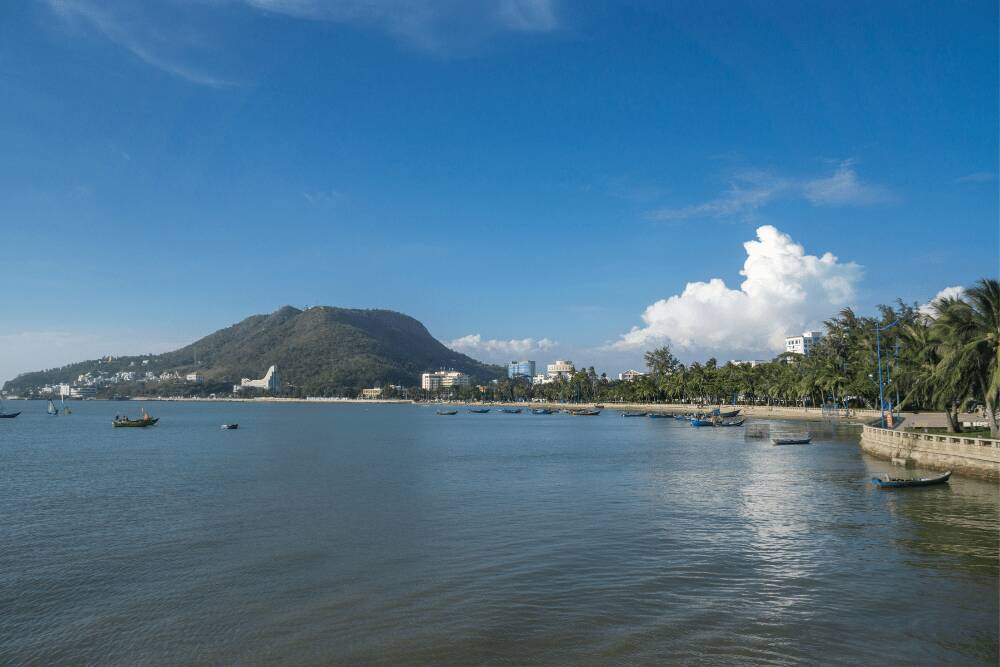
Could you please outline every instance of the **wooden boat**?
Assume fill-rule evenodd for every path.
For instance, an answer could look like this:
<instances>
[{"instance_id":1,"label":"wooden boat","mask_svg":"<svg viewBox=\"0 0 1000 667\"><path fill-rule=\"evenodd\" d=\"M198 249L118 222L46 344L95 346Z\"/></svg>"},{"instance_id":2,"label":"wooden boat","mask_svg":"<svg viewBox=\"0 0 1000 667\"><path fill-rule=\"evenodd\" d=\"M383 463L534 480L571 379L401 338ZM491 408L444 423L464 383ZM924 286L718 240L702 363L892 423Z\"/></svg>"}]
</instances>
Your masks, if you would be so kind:
<instances>
[{"instance_id":1,"label":"wooden boat","mask_svg":"<svg viewBox=\"0 0 1000 667\"><path fill-rule=\"evenodd\" d=\"M220 428L223 430L237 430L239 425L236 423L232 423L234 424L222 424Z\"/></svg>"},{"instance_id":2,"label":"wooden boat","mask_svg":"<svg viewBox=\"0 0 1000 667\"><path fill-rule=\"evenodd\" d=\"M459 412L456 410L437 410L436 414L439 415L444 416L448 416L455 415Z\"/></svg>"},{"instance_id":3,"label":"wooden boat","mask_svg":"<svg viewBox=\"0 0 1000 667\"><path fill-rule=\"evenodd\" d=\"M723 427L738 427L743 425L745 421L745 417L740 419L724 419L716 425L718 426Z\"/></svg>"},{"instance_id":4,"label":"wooden boat","mask_svg":"<svg viewBox=\"0 0 1000 667\"><path fill-rule=\"evenodd\" d=\"M691 418L690 421L691 426L696 427L709 427L714 426L714 421L707 419L695 418Z\"/></svg>"},{"instance_id":5,"label":"wooden boat","mask_svg":"<svg viewBox=\"0 0 1000 667\"><path fill-rule=\"evenodd\" d=\"M547 408L536 408L531 410L531 413L537 415L549 415L554 414L555 411Z\"/></svg>"},{"instance_id":6,"label":"wooden boat","mask_svg":"<svg viewBox=\"0 0 1000 667\"><path fill-rule=\"evenodd\" d=\"M574 410L568 411L568 414L575 416L596 416L600 414L600 410L594 410L582 409L580 410Z\"/></svg>"},{"instance_id":7,"label":"wooden boat","mask_svg":"<svg viewBox=\"0 0 1000 667\"><path fill-rule=\"evenodd\" d=\"M0 418L13 418L17 417L20 413L20 411L16 412L10 413L0 413Z\"/></svg>"},{"instance_id":8,"label":"wooden boat","mask_svg":"<svg viewBox=\"0 0 1000 667\"><path fill-rule=\"evenodd\" d=\"M469 408L468 412L476 414L484 414L489 412L491 408Z\"/></svg>"},{"instance_id":9,"label":"wooden boat","mask_svg":"<svg viewBox=\"0 0 1000 667\"><path fill-rule=\"evenodd\" d=\"M645 417L649 413L643 412L623 412L621 417Z\"/></svg>"},{"instance_id":10,"label":"wooden boat","mask_svg":"<svg viewBox=\"0 0 1000 667\"><path fill-rule=\"evenodd\" d=\"M811 443L811 437L786 437L784 438L773 438L771 442L775 445L805 445Z\"/></svg>"},{"instance_id":11,"label":"wooden boat","mask_svg":"<svg viewBox=\"0 0 1000 667\"><path fill-rule=\"evenodd\" d=\"M523 411L522 410L521 408L503 408L502 407L501 412L508 414L519 414Z\"/></svg>"},{"instance_id":12,"label":"wooden boat","mask_svg":"<svg viewBox=\"0 0 1000 667\"><path fill-rule=\"evenodd\" d=\"M651 412L647 414L649 418L660 419L669 419L673 417L668 414Z\"/></svg>"},{"instance_id":13,"label":"wooden boat","mask_svg":"<svg viewBox=\"0 0 1000 667\"><path fill-rule=\"evenodd\" d=\"M113 427L146 427L154 425L158 422L158 418L153 418L147 415L142 418L133 420L126 418L120 418L113 421Z\"/></svg>"},{"instance_id":14,"label":"wooden boat","mask_svg":"<svg viewBox=\"0 0 1000 667\"><path fill-rule=\"evenodd\" d=\"M870 481L878 487L886 489L891 488L900 488L926 486L942 484L947 482L953 472L949 471L943 474L934 477L916 478L909 479L899 478L893 478L887 474L885 477L875 477Z\"/></svg>"},{"instance_id":15,"label":"wooden boat","mask_svg":"<svg viewBox=\"0 0 1000 667\"><path fill-rule=\"evenodd\" d=\"M736 409L731 411L723 412L719 411L719 416L723 418L731 418L735 417L740 414L741 409Z\"/></svg>"}]
</instances>

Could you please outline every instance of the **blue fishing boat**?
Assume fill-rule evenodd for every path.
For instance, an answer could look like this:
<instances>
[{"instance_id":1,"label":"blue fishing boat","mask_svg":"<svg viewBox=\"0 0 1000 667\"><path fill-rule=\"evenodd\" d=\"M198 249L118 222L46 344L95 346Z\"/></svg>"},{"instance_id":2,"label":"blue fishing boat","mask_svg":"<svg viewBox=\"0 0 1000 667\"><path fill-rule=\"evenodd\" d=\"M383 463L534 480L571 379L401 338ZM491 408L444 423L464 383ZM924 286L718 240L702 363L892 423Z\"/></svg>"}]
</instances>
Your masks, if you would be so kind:
<instances>
[{"instance_id":1,"label":"blue fishing boat","mask_svg":"<svg viewBox=\"0 0 1000 667\"><path fill-rule=\"evenodd\" d=\"M660 419L669 419L673 417L669 414L659 413L651 413L647 414L649 418Z\"/></svg>"},{"instance_id":2,"label":"blue fishing boat","mask_svg":"<svg viewBox=\"0 0 1000 667\"><path fill-rule=\"evenodd\" d=\"M915 487L935 485L946 483L952 473L949 471L941 475L933 477L905 479L906 478L893 478L887 474L883 477L875 477L871 480L873 484L882 489Z\"/></svg>"},{"instance_id":3,"label":"blue fishing boat","mask_svg":"<svg viewBox=\"0 0 1000 667\"><path fill-rule=\"evenodd\" d=\"M690 419L687 415L679 414L672 416L676 420L682 421Z\"/></svg>"},{"instance_id":4,"label":"blue fishing boat","mask_svg":"<svg viewBox=\"0 0 1000 667\"><path fill-rule=\"evenodd\" d=\"M695 418L691 418L690 421L691 426L696 427L710 427L714 425L713 421L705 419Z\"/></svg>"}]
</instances>

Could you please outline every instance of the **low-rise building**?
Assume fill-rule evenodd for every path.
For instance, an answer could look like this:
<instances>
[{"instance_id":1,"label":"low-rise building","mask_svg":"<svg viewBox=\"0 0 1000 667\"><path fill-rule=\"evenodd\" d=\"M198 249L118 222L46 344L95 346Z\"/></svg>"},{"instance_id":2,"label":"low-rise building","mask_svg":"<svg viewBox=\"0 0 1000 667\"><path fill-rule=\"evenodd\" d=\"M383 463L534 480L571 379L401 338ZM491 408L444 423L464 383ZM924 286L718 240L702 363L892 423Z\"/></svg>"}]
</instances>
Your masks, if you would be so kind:
<instances>
[{"instance_id":1,"label":"low-rise building","mask_svg":"<svg viewBox=\"0 0 1000 667\"><path fill-rule=\"evenodd\" d=\"M768 363L766 360L731 360L729 363L736 366L745 366L754 367Z\"/></svg>"},{"instance_id":2,"label":"low-rise building","mask_svg":"<svg viewBox=\"0 0 1000 667\"><path fill-rule=\"evenodd\" d=\"M434 391L443 388L471 385L471 379L469 375L458 371L448 371L440 370L422 374L421 383L421 388L430 391Z\"/></svg>"},{"instance_id":3,"label":"low-rise building","mask_svg":"<svg viewBox=\"0 0 1000 667\"><path fill-rule=\"evenodd\" d=\"M200 384L204 383L204 376L199 373L190 373L185 376L185 381Z\"/></svg>"},{"instance_id":4,"label":"low-rise building","mask_svg":"<svg viewBox=\"0 0 1000 667\"><path fill-rule=\"evenodd\" d=\"M618 379L621 381L626 381L630 382L641 377L646 374L636 370L630 369L618 374Z\"/></svg>"},{"instance_id":5,"label":"low-rise building","mask_svg":"<svg viewBox=\"0 0 1000 667\"><path fill-rule=\"evenodd\" d=\"M362 398L367 399L377 399L382 397L383 391L382 387L376 387L374 388L366 388L362 389Z\"/></svg>"},{"instance_id":6,"label":"low-rise building","mask_svg":"<svg viewBox=\"0 0 1000 667\"><path fill-rule=\"evenodd\" d=\"M97 388L92 386L73 386L67 395L68 397L78 399L91 399L96 398Z\"/></svg>"},{"instance_id":7,"label":"low-rise building","mask_svg":"<svg viewBox=\"0 0 1000 667\"><path fill-rule=\"evenodd\" d=\"M537 374L532 377L532 385L542 385L551 382L546 374L542 373L541 374Z\"/></svg>"},{"instance_id":8,"label":"low-rise building","mask_svg":"<svg viewBox=\"0 0 1000 667\"><path fill-rule=\"evenodd\" d=\"M794 336L789 336L785 338L785 351L788 353L804 355L808 354L812 348L824 334L818 331L807 331L800 335Z\"/></svg>"}]
</instances>

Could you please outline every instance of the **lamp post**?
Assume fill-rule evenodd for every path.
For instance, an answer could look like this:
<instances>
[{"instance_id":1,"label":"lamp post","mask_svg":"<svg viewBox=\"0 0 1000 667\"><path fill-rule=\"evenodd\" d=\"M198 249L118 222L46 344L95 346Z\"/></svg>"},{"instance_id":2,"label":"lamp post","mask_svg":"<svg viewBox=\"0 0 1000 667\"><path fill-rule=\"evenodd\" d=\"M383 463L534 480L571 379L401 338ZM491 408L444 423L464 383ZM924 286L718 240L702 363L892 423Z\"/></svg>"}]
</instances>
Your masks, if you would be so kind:
<instances>
[{"instance_id":1,"label":"lamp post","mask_svg":"<svg viewBox=\"0 0 1000 667\"><path fill-rule=\"evenodd\" d=\"M884 392L881 361L880 350L880 332L885 331L898 324L898 319L889 324L884 326L875 325L877 353L879 388L880 411L881 419L881 428L885 428Z\"/></svg>"}]
</instances>

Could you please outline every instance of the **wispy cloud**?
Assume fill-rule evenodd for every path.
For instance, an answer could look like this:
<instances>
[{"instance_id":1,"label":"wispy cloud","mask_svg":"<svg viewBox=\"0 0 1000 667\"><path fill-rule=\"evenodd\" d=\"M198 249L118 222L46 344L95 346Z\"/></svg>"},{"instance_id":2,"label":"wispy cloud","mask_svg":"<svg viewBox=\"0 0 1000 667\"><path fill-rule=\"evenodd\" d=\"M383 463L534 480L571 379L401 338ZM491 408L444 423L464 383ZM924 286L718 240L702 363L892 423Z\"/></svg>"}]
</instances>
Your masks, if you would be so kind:
<instances>
[{"instance_id":1,"label":"wispy cloud","mask_svg":"<svg viewBox=\"0 0 1000 667\"><path fill-rule=\"evenodd\" d=\"M980 172L975 172L960 177L955 180L956 183L988 183L997 180L997 174L994 172L987 172L984 171Z\"/></svg>"},{"instance_id":2,"label":"wispy cloud","mask_svg":"<svg viewBox=\"0 0 1000 667\"><path fill-rule=\"evenodd\" d=\"M718 196L705 202L672 208L661 208L648 213L652 220L670 221L697 218L751 218L756 211L779 200L803 200L814 206L861 206L893 202L895 196L885 187L863 182L858 175L852 160L847 160L838 164L832 174L816 177L791 177L760 170L744 171L737 174L732 178L727 189Z\"/></svg>"},{"instance_id":3,"label":"wispy cloud","mask_svg":"<svg viewBox=\"0 0 1000 667\"><path fill-rule=\"evenodd\" d=\"M166 20L156 12L151 11L152 7L162 8L163 4L144 3L96 2L92 0L47 0L52 10L65 24L79 28L92 28L109 40L119 45L146 64L194 84L219 88L238 86L238 82L215 75L188 61L204 59L211 41L188 25L178 23L168 10Z\"/></svg>"},{"instance_id":4,"label":"wispy cloud","mask_svg":"<svg viewBox=\"0 0 1000 667\"><path fill-rule=\"evenodd\" d=\"M310 204L315 206L332 203L340 201L344 198L344 194L336 189L328 189L330 190L306 191L302 193L303 198Z\"/></svg>"},{"instance_id":5,"label":"wispy cloud","mask_svg":"<svg viewBox=\"0 0 1000 667\"><path fill-rule=\"evenodd\" d=\"M558 342L545 338L529 338L504 340L492 339L485 339L478 333L464 336L448 342L448 347L459 351L478 354L495 360L524 355L534 352L538 352L550 350L558 346Z\"/></svg>"}]
</instances>

